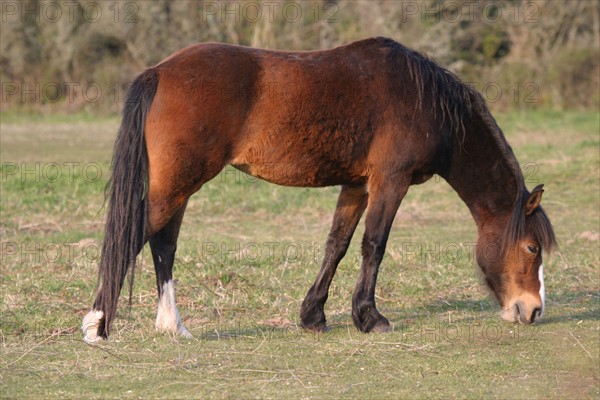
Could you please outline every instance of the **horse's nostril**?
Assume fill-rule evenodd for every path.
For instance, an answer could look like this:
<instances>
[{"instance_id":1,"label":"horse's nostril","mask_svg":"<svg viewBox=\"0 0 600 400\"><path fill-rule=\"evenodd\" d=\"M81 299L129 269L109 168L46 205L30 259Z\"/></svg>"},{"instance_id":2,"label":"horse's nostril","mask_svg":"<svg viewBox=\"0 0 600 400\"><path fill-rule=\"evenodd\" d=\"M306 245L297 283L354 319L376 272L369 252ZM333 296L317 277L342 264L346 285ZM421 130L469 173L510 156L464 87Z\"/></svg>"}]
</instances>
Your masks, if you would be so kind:
<instances>
[{"instance_id":1,"label":"horse's nostril","mask_svg":"<svg viewBox=\"0 0 600 400\"><path fill-rule=\"evenodd\" d=\"M539 317L541 314L541 308L534 308L534 309L531 316L530 321L532 323L536 321Z\"/></svg>"}]
</instances>

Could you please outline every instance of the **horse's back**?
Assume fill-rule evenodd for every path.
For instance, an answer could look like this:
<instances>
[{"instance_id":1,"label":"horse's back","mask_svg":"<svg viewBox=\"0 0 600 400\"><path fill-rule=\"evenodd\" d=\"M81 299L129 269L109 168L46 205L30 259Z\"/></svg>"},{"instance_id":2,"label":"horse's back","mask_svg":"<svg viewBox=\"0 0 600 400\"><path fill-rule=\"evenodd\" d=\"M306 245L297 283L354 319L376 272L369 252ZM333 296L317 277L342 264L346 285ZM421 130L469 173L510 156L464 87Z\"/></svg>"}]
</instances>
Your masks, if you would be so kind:
<instances>
[{"instance_id":1,"label":"horse's back","mask_svg":"<svg viewBox=\"0 0 600 400\"><path fill-rule=\"evenodd\" d=\"M318 186L365 183L368 178L372 164L391 155L398 143L394 141L392 129L399 130L397 96L393 91L396 87L390 78L394 74L388 60L389 40L369 39L329 50L304 52L289 52L257 49L214 43L193 45L174 54L156 66L161 79L153 108L157 113L173 120L174 128L167 132L156 132L162 144L167 140L175 141L199 158L208 153L212 164L230 163L248 173L279 184L295 186Z\"/></svg>"},{"instance_id":2,"label":"horse's back","mask_svg":"<svg viewBox=\"0 0 600 400\"><path fill-rule=\"evenodd\" d=\"M241 133L242 140L232 163L248 173L276 183L297 186L319 186L365 182L368 174L368 155L374 133L383 123L383 113L390 104L386 91L389 87L378 72L381 68L368 46L353 45L319 52L258 52L256 58L261 70L259 95L254 100L253 108ZM377 92L376 87L384 89Z\"/></svg>"}]
</instances>

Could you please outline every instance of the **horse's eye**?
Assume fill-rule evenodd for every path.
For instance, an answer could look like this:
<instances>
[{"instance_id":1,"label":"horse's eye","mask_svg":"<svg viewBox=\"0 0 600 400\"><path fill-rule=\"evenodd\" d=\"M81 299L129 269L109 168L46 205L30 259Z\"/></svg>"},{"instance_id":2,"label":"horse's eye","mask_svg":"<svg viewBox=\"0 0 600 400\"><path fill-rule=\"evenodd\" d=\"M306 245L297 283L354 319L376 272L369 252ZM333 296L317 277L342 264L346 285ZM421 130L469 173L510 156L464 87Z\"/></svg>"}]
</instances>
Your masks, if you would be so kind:
<instances>
[{"instance_id":1,"label":"horse's eye","mask_svg":"<svg viewBox=\"0 0 600 400\"><path fill-rule=\"evenodd\" d=\"M538 250L537 247L529 245L528 244L527 249L528 249L530 253L535 254L539 251Z\"/></svg>"}]
</instances>

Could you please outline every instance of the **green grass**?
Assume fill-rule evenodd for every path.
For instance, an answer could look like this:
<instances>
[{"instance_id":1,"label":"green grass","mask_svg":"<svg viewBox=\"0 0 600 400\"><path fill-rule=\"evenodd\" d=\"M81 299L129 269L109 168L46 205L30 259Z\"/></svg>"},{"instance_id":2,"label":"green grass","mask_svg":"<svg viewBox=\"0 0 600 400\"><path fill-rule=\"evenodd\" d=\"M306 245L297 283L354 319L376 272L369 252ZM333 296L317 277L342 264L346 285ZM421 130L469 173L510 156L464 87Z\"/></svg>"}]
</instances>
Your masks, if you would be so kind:
<instances>
[{"instance_id":1,"label":"green grass","mask_svg":"<svg viewBox=\"0 0 600 400\"><path fill-rule=\"evenodd\" d=\"M379 308L395 326L393 333L365 335L356 331L351 322L350 302L359 267L361 224L333 282L326 311L332 330L325 334L305 333L297 327L299 306L318 269L338 192L338 188L300 189L277 187L228 169L191 198L182 229L175 269L178 303L184 322L196 339L187 341L156 333L153 327L156 309L155 278L148 247L144 250L137 273L132 308L128 308L125 290L110 340L94 347L82 342L78 326L92 303L96 280L96 260L103 227L103 193L118 120L81 117L69 118L36 118L14 115L1 119L2 188L0 205L2 246L1 263L1 397L6 398L74 397L177 398L269 398L452 398L596 398L600 395L599 194L599 114L542 112L497 116L524 170L529 188L545 183L544 205L555 226L561 248L546 259L547 311L538 325L526 326L507 324L498 319L498 309L482 285L471 253L477 230L465 206L445 182L435 179L411 189L398 212L378 280L377 299ZM59 165L63 174L58 180L51 172L52 163ZM101 178L91 172L102 170Z\"/></svg>"}]
</instances>

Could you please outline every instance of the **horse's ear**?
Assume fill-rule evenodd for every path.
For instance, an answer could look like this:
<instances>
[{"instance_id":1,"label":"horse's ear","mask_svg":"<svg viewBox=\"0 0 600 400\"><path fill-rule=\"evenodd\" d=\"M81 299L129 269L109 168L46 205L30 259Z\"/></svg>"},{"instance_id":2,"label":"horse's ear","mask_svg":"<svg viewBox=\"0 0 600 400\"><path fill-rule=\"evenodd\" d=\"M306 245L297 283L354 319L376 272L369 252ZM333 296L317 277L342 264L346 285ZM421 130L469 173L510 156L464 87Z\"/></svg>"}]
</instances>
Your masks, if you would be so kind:
<instances>
[{"instance_id":1,"label":"horse's ear","mask_svg":"<svg viewBox=\"0 0 600 400\"><path fill-rule=\"evenodd\" d=\"M524 207L525 215L527 216L534 212L539 205L541 201L542 195L544 191L543 188L543 184L540 184L533 189Z\"/></svg>"}]
</instances>

